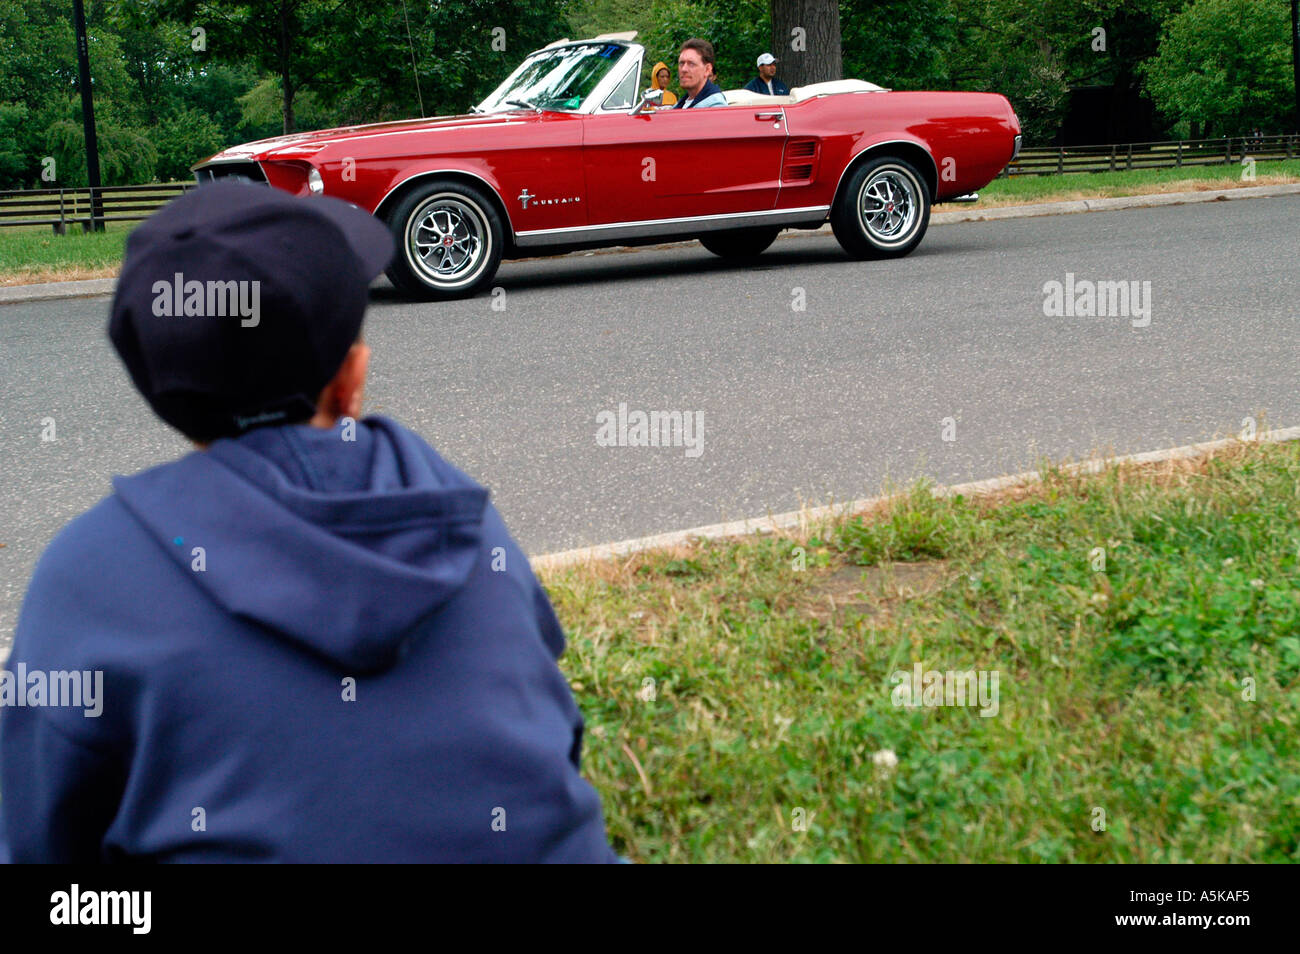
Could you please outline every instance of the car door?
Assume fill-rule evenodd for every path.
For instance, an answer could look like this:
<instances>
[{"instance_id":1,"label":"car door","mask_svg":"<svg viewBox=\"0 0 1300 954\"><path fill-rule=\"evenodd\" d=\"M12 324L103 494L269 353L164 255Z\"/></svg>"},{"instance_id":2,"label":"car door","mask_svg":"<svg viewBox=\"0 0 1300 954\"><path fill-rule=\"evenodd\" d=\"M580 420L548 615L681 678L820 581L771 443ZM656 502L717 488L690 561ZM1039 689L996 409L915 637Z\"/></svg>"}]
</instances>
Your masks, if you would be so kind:
<instances>
[{"instance_id":1,"label":"car door","mask_svg":"<svg viewBox=\"0 0 1300 954\"><path fill-rule=\"evenodd\" d=\"M780 106L729 106L691 109L662 109L633 116L627 111L593 113L585 117L582 152L587 192L588 225L733 215L771 210L776 206L786 131L784 112Z\"/></svg>"}]
</instances>

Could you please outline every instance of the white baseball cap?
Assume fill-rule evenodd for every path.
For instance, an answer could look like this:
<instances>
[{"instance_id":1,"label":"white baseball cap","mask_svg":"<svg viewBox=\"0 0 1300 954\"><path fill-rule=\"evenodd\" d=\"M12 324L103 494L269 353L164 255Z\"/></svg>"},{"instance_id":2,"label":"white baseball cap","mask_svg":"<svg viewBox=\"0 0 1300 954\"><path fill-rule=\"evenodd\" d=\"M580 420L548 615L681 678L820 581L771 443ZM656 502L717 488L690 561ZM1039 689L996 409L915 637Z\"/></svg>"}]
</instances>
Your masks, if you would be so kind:
<instances>
[{"instance_id":1,"label":"white baseball cap","mask_svg":"<svg viewBox=\"0 0 1300 954\"><path fill-rule=\"evenodd\" d=\"M762 53L757 60L757 66L770 65L779 61L770 53Z\"/></svg>"}]
</instances>

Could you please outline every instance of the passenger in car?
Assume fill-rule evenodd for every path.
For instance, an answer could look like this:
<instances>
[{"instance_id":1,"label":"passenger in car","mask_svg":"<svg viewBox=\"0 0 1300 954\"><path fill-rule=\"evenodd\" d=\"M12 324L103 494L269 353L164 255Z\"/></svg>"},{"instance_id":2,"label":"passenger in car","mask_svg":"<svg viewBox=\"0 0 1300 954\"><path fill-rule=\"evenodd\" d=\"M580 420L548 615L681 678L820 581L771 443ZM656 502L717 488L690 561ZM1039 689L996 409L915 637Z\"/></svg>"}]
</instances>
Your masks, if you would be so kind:
<instances>
[{"instance_id":1,"label":"passenger in car","mask_svg":"<svg viewBox=\"0 0 1300 954\"><path fill-rule=\"evenodd\" d=\"M715 62L714 48L710 42L699 38L693 38L686 41L680 50L678 63L679 83L686 95L676 103L676 109L702 107L726 106L727 102L722 90L713 81Z\"/></svg>"},{"instance_id":2,"label":"passenger in car","mask_svg":"<svg viewBox=\"0 0 1300 954\"><path fill-rule=\"evenodd\" d=\"M661 61L655 64L652 74L651 89L658 89L664 91L660 107L673 107L679 101L675 94L668 89L668 84L670 80L670 72L666 63Z\"/></svg>"}]
</instances>

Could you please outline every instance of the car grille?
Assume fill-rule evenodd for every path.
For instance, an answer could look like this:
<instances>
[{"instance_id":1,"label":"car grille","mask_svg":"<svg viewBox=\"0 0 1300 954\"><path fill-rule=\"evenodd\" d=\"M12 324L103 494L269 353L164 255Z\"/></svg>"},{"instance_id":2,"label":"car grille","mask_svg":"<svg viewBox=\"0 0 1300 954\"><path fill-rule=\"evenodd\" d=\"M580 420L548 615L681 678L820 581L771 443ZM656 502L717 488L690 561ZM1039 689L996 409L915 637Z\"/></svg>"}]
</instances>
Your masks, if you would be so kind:
<instances>
[{"instance_id":1,"label":"car grille","mask_svg":"<svg viewBox=\"0 0 1300 954\"><path fill-rule=\"evenodd\" d=\"M200 185L219 180L239 180L255 182L263 184L267 183L266 177L258 162L241 162L215 163L195 171L195 178Z\"/></svg>"}]
</instances>

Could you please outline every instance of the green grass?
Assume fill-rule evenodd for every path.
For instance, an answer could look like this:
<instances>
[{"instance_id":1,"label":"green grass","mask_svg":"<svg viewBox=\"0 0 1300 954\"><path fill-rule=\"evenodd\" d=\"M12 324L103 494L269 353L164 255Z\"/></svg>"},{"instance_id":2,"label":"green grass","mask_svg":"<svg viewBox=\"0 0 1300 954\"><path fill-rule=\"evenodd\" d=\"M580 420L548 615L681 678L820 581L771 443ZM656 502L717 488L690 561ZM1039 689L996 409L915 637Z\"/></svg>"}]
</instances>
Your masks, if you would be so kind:
<instances>
[{"instance_id":1,"label":"green grass","mask_svg":"<svg viewBox=\"0 0 1300 954\"><path fill-rule=\"evenodd\" d=\"M1047 469L1042 486L1010 500L936 498L920 485L887 513L831 524L802 539L773 536L711 543L543 574L571 642L562 662L587 720L583 771L599 789L614 847L638 861L1273 862L1300 860L1300 444L1247 446L1208 460L1139 473L1128 467L1085 478ZM998 670L1000 702L995 718L963 707L895 707L890 674L919 662L928 670ZM811 821L806 831L793 830L796 809Z\"/></svg>"},{"instance_id":2,"label":"green grass","mask_svg":"<svg viewBox=\"0 0 1300 954\"><path fill-rule=\"evenodd\" d=\"M56 280L60 274L116 268L122 259L127 235L136 223L107 223L104 232L83 233L79 227L69 230L66 235L55 235L50 227L19 227L0 230L0 281L25 278L29 281Z\"/></svg>"},{"instance_id":3,"label":"green grass","mask_svg":"<svg viewBox=\"0 0 1300 954\"><path fill-rule=\"evenodd\" d=\"M1166 188L1172 183L1196 183L1188 191L1198 187L1204 189L1269 184L1261 180L1274 176L1300 178L1300 159L1256 163L1256 182L1242 182L1243 167L1239 164L1234 165L1135 170L1127 172L1079 173L1043 176L1022 175L996 180L979 191L982 204L997 200L1014 200L1020 202L1039 202L1074 197L1075 193L1099 197L1129 195L1151 190L1184 191Z\"/></svg>"}]
</instances>

